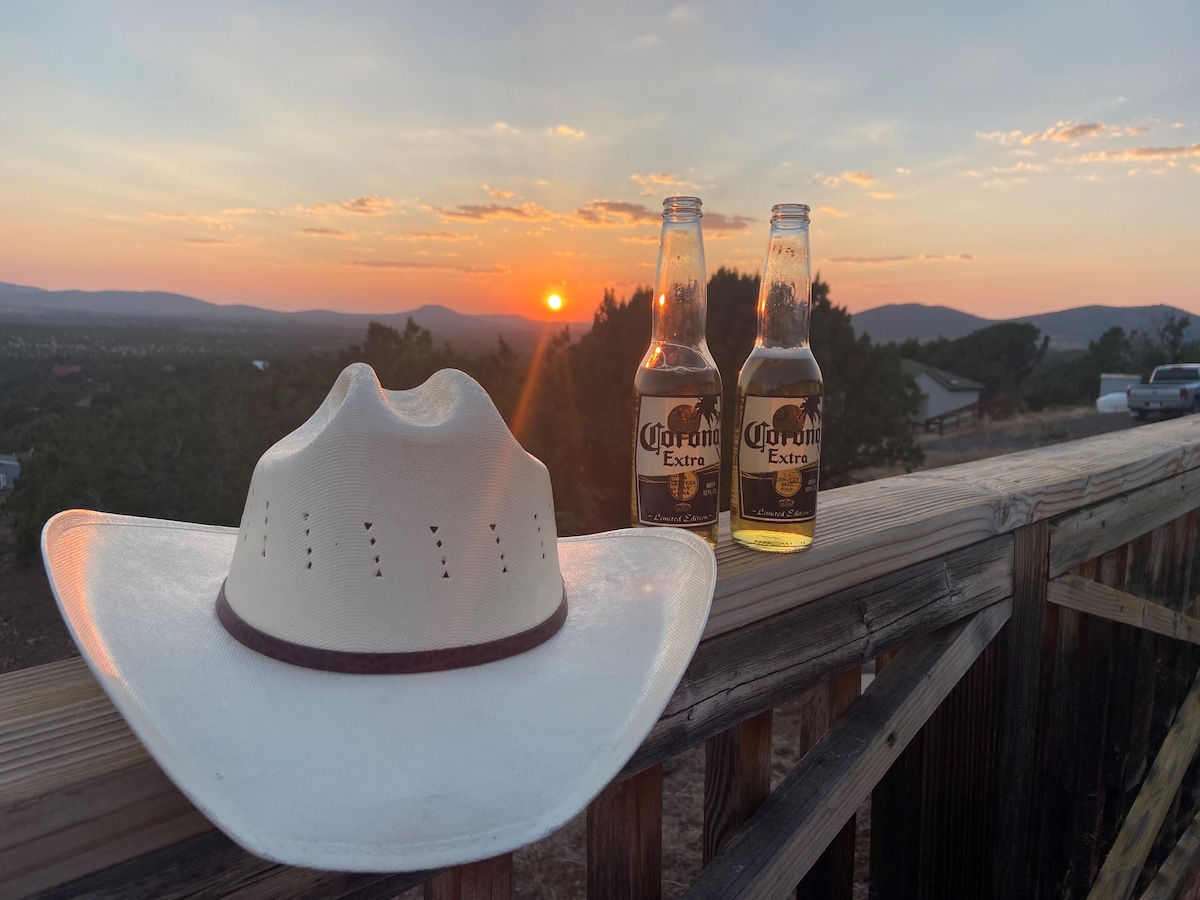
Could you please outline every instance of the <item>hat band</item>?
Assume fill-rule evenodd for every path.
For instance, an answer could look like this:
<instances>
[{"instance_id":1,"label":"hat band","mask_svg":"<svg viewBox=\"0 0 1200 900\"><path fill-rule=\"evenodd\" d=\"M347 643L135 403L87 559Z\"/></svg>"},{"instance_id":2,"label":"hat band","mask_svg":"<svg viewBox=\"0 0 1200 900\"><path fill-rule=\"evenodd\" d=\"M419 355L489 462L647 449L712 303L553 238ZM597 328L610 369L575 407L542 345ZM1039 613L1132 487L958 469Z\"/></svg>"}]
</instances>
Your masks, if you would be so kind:
<instances>
[{"instance_id":1,"label":"hat band","mask_svg":"<svg viewBox=\"0 0 1200 900\"><path fill-rule=\"evenodd\" d=\"M251 650L289 664L333 672L356 674L405 674L440 671L480 665L520 654L547 641L559 631L567 617L567 600L565 595L554 613L540 624L519 633L479 644L419 651L395 652L355 652L312 647L296 643L267 634L242 619L227 601L223 582L216 603L217 618L230 635Z\"/></svg>"}]
</instances>

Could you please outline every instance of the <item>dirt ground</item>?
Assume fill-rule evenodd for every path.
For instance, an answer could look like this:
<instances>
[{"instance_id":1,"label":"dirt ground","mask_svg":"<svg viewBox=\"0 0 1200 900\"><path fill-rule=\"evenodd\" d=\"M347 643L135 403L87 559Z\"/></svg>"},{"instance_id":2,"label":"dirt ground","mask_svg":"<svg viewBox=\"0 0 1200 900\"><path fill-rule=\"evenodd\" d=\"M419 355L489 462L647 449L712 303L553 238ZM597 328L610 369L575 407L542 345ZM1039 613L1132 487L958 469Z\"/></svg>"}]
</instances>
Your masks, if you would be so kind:
<instances>
[{"instance_id":1,"label":"dirt ground","mask_svg":"<svg viewBox=\"0 0 1200 900\"><path fill-rule=\"evenodd\" d=\"M14 567L11 534L0 515L0 673L42 664L77 654L61 620L42 568L21 569ZM1121 414L1099 414L1089 407L1018 416L1001 422L984 420L943 436L923 435L918 438L926 454L925 468L933 468L1147 424ZM679 897L700 870L703 786L703 749L698 746L667 762L664 775L664 898ZM517 896L539 900L560 900L584 896L586 879L585 817L581 815L553 837L516 854ZM773 784L778 784L797 760L796 748L805 725L802 704L793 703L776 710L773 756ZM868 896L866 874L869 849L869 801L859 812L855 898ZM422 896L419 888L402 896L407 900ZM875 477L893 473L876 472Z\"/></svg>"}]
</instances>

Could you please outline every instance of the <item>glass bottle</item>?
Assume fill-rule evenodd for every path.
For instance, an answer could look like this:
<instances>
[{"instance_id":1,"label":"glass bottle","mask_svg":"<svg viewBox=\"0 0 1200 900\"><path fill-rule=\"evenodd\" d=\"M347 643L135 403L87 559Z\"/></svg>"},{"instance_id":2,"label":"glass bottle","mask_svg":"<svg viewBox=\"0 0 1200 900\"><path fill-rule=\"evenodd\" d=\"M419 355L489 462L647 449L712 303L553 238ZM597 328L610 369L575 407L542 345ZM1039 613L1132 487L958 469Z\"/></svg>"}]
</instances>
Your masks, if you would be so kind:
<instances>
[{"instance_id":1,"label":"glass bottle","mask_svg":"<svg viewBox=\"0 0 1200 900\"><path fill-rule=\"evenodd\" d=\"M634 376L632 514L634 525L684 527L717 545L721 440L721 378L706 342L707 284L701 225L701 200L691 197L668 197L664 202L663 221L652 305L652 334L650 344Z\"/></svg>"},{"instance_id":2,"label":"glass bottle","mask_svg":"<svg viewBox=\"0 0 1200 900\"><path fill-rule=\"evenodd\" d=\"M814 537L821 440L823 377L809 346L811 295L809 240L809 207L802 204L779 204L772 208L770 235L757 306L758 332L756 343L738 376L732 472L731 531L735 541L755 549L786 553L808 548Z\"/></svg>"}]
</instances>

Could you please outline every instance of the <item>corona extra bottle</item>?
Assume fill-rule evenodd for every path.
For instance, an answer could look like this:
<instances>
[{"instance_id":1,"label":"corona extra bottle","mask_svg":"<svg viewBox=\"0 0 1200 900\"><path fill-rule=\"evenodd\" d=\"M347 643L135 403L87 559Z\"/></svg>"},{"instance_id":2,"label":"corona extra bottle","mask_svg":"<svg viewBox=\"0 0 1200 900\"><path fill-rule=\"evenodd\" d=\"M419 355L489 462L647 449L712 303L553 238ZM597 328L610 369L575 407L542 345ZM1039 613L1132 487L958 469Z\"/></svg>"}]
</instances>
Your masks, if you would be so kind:
<instances>
[{"instance_id":1,"label":"corona extra bottle","mask_svg":"<svg viewBox=\"0 0 1200 900\"><path fill-rule=\"evenodd\" d=\"M809 345L811 298L808 205L784 204L773 206L769 240L757 307L758 337L738 376L731 495L731 533L736 542L759 550L789 552L808 548L814 537L821 440L823 379Z\"/></svg>"},{"instance_id":2,"label":"corona extra bottle","mask_svg":"<svg viewBox=\"0 0 1200 900\"><path fill-rule=\"evenodd\" d=\"M632 518L634 525L684 527L717 544L721 439L721 379L706 342L707 286L701 227L701 200L690 197L674 197L664 200L663 222L652 304L652 334L649 347L638 368L634 380Z\"/></svg>"}]
</instances>

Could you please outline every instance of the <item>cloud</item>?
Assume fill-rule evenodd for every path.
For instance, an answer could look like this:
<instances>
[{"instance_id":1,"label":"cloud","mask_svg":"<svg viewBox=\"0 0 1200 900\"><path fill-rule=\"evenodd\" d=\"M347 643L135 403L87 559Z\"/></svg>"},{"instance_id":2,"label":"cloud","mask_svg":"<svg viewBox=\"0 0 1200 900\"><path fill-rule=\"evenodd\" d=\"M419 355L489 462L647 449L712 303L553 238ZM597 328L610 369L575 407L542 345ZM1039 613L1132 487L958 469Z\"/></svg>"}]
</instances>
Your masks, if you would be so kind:
<instances>
[{"instance_id":1,"label":"cloud","mask_svg":"<svg viewBox=\"0 0 1200 900\"><path fill-rule=\"evenodd\" d=\"M828 262L846 264L877 264L913 261L973 261L973 254L964 253L958 254L929 254L924 253L917 255L902 255L867 257L845 257L829 258Z\"/></svg>"},{"instance_id":2,"label":"cloud","mask_svg":"<svg viewBox=\"0 0 1200 900\"><path fill-rule=\"evenodd\" d=\"M830 175L824 175L818 172L810 181L810 183L826 187L834 187L839 184L841 180L838 176Z\"/></svg>"},{"instance_id":3,"label":"cloud","mask_svg":"<svg viewBox=\"0 0 1200 900\"><path fill-rule=\"evenodd\" d=\"M1171 147L1146 147L1117 150L1099 151L1068 158L1060 161L1075 163L1086 163L1110 161L1124 162L1154 160L1166 160L1184 157L1200 157L1200 142L1189 146Z\"/></svg>"},{"instance_id":4,"label":"cloud","mask_svg":"<svg viewBox=\"0 0 1200 900\"><path fill-rule=\"evenodd\" d=\"M184 238L182 242L197 245L229 245L239 243L234 239L208 238Z\"/></svg>"},{"instance_id":5,"label":"cloud","mask_svg":"<svg viewBox=\"0 0 1200 900\"><path fill-rule=\"evenodd\" d=\"M726 216L714 213L704 213L702 219L703 229L706 233L744 231L755 221L752 217L740 216Z\"/></svg>"},{"instance_id":6,"label":"cloud","mask_svg":"<svg viewBox=\"0 0 1200 900\"><path fill-rule=\"evenodd\" d=\"M332 228L310 227L299 230L298 234L314 237L324 237L333 238L341 240L358 240L358 235L354 233Z\"/></svg>"},{"instance_id":7,"label":"cloud","mask_svg":"<svg viewBox=\"0 0 1200 900\"><path fill-rule=\"evenodd\" d=\"M504 274L511 270L508 266L498 265L487 267L480 267L431 262L367 260L347 261L344 265L357 267L390 270L427 270L456 271L479 275Z\"/></svg>"},{"instance_id":8,"label":"cloud","mask_svg":"<svg viewBox=\"0 0 1200 900\"><path fill-rule=\"evenodd\" d=\"M986 188L1005 188L1015 185L1028 183L1028 179L1024 177L1005 179L1001 178L993 179L989 181L982 182L980 186Z\"/></svg>"},{"instance_id":9,"label":"cloud","mask_svg":"<svg viewBox=\"0 0 1200 900\"><path fill-rule=\"evenodd\" d=\"M671 173L654 173L642 174L636 173L631 175L630 179L643 186L643 190L639 193L644 196L655 196L662 193L661 188L697 189L700 185L681 179L678 175Z\"/></svg>"},{"instance_id":10,"label":"cloud","mask_svg":"<svg viewBox=\"0 0 1200 900\"><path fill-rule=\"evenodd\" d=\"M868 194L873 198L881 200L892 200L894 195L890 192L882 191L873 191Z\"/></svg>"},{"instance_id":11,"label":"cloud","mask_svg":"<svg viewBox=\"0 0 1200 900\"><path fill-rule=\"evenodd\" d=\"M1040 164L1019 162L1014 165L1007 167L993 167L992 172L1000 174L1009 174L1022 171L1042 172L1046 170L1046 167Z\"/></svg>"},{"instance_id":12,"label":"cloud","mask_svg":"<svg viewBox=\"0 0 1200 900\"><path fill-rule=\"evenodd\" d=\"M237 207L233 208L227 208L222 210L222 214L227 215L256 215L263 214L262 210L255 208L250 208Z\"/></svg>"},{"instance_id":13,"label":"cloud","mask_svg":"<svg viewBox=\"0 0 1200 900\"><path fill-rule=\"evenodd\" d=\"M809 182L827 187L834 187L844 181L866 188L875 182L875 177L867 173L851 171L846 171L838 175L827 175L817 172Z\"/></svg>"},{"instance_id":14,"label":"cloud","mask_svg":"<svg viewBox=\"0 0 1200 900\"><path fill-rule=\"evenodd\" d=\"M232 230L233 226L209 216L180 213L147 212L146 216L151 218L168 221L188 222L202 225L212 230Z\"/></svg>"},{"instance_id":15,"label":"cloud","mask_svg":"<svg viewBox=\"0 0 1200 900\"><path fill-rule=\"evenodd\" d=\"M695 22L697 17L695 13L685 5L681 4L672 9L668 14L668 19L673 22L678 24Z\"/></svg>"},{"instance_id":16,"label":"cloud","mask_svg":"<svg viewBox=\"0 0 1200 900\"><path fill-rule=\"evenodd\" d=\"M387 197L371 196L366 196L335 203L322 203L307 207L301 206L297 208L299 212L321 215L354 215L375 217L389 214L396 206L395 200Z\"/></svg>"},{"instance_id":17,"label":"cloud","mask_svg":"<svg viewBox=\"0 0 1200 900\"><path fill-rule=\"evenodd\" d=\"M897 167L895 170L896 173L902 175L911 175L913 170L903 167Z\"/></svg>"},{"instance_id":18,"label":"cloud","mask_svg":"<svg viewBox=\"0 0 1200 900\"><path fill-rule=\"evenodd\" d=\"M507 206L499 204L473 205L460 205L451 208L441 207L429 207L439 214L444 221L479 221L483 222L504 219L530 222L545 221L554 217L553 213L535 203L528 202L517 206Z\"/></svg>"},{"instance_id":19,"label":"cloud","mask_svg":"<svg viewBox=\"0 0 1200 900\"><path fill-rule=\"evenodd\" d=\"M658 244L661 237L654 235L645 235L643 236L638 236L622 237L617 240L622 243L639 244Z\"/></svg>"},{"instance_id":20,"label":"cloud","mask_svg":"<svg viewBox=\"0 0 1200 900\"><path fill-rule=\"evenodd\" d=\"M961 173L964 177L979 178L983 177L982 173L976 170L967 170Z\"/></svg>"},{"instance_id":21,"label":"cloud","mask_svg":"<svg viewBox=\"0 0 1200 900\"><path fill-rule=\"evenodd\" d=\"M1146 133L1150 130L1148 126L1127 126L1123 131L1124 136L1138 136Z\"/></svg>"},{"instance_id":22,"label":"cloud","mask_svg":"<svg viewBox=\"0 0 1200 900\"><path fill-rule=\"evenodd\" d=\"M1019 130L1009 131L976 132L976 138L994 141L1006 146L1018 143L1026 146L1041 142L1068 143L1102 134L1110 129L1104 122L1076 123L1068 121L1059 121L1056 125L1039 132L1027 134Z\"/></svg>"},{"instance_id":23,"label":"cloud","mask_svg":"<svg viewBox=\"0 0 1200 900\"><path fill-rule=\"evenodd\" d=\"M511 199L515 196L514 192L498 189L491 188L488 184L484 183L481 188L487 192L491 197L499 199Z\"/></svg>"},{"instance_id":24,"label":"cloud","mask_svg":"<svg viewBox=\"0 0 1200 900\"><path fill-rule=\"evenodd\" d=\"M559 124L552 132L557 135L574 139L580 139L586 136L585 132L564 124Z\"/></svg>"},{"instance_id":25,"label":"cloud","mask_svg":"<svg viewBox=\"0 0 1200 900\"><path fill-rule=\"evenodd\" d=\"M413 232L402 235L390 235L385 239L398 241L419 242L430 241L443 242L477 241L481 239L476 235L464 233L445 231L431 231L427 232Z\"/></svg>"},{"instance_id":26,"label":"cloud","mask_svg":"<svg viewBox=\"0 0 1200 900\"><path fill-rule=\"evenodd\" d=\"M869 174L858 172L851 172L847 171L842 173L842 178L847 181L862 187L868 187L875 179Z\"/></svg>"},{"instance_id":27,"label":"cloud","mask_svg":"<svg viewBox=\"0 0 1200 900\"><path fill-rule=\"evenodd\" d=\"M657 223L661 221L661 214L651 210L644 205L620 201L594 200L585 206L578 209L566 219L569 223L585 227L630 228L642 224Z\"/></svg>"},{"instance_id":28,"label":"cloud","mask_svg":"<svg viewBox=\"0 0 1200 900\"><path fill-rule=\"evenodd\" d=\"M1181 129L1185 127L1185 122L1175 122L1170 126L1174 129Z\"/></svg>"},{"instance_id":29,"label":"cloud","mask_svg":"<svg viewBox=\"0 0 1200 900\"><path fill-rule=\"evenodd\" d=\"M662 40L656 35L650 34L644 34L619 45L618 50L634 52L641 52L651 50L656 48L662 44Z\"/></svg>"},{"instance_id":30,"label":"cloud","mask_svg":"<svg viewBox=\"0 0 1200 900\"><path fill-rule=\"evenodd\" d=\"M824 213L837 218L845 218L850 217L850 214L836 209L836 208L829 206L822 206L817 209L817 213Z\"/></svg>"}]
</instances>

